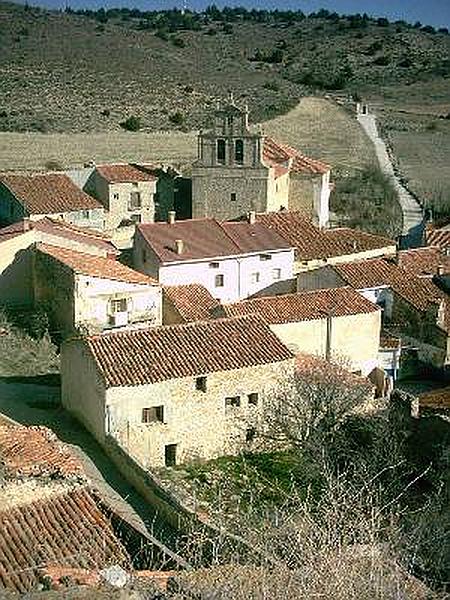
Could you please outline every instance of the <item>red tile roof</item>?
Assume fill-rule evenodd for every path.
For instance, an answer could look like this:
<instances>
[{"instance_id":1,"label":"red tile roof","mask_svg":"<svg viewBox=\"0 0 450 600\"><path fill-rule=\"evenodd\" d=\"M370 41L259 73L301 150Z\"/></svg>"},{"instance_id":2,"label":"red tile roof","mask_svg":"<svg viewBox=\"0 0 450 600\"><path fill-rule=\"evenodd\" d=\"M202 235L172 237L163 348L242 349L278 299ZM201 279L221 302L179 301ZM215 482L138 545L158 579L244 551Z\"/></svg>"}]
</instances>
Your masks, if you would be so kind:
<instances>
[{"instance_id":1,"label":"red tile roof","mask_svg":"<svg viewBox=\"0 0 450 600\"><path fill-rule=\"evenodd\" d=\"M426 229L426 240L428 245L434 246L438 246L444 252L446 248L450 248L450 226L445 226L447 227L436 229Z\"/></svg>"},{"instance_id":2,"label":"red tile roof","mask_svg":"<svg viewBox=\"0 0 450 600\"><path fill-rule=\"evenodd\" d=\"M384 237L348 228L320 229L314 225L309 217L300 212L281 211L276 213L258 214L256 218L258 222L276 231L283 237L296 249L296 258L301 261L318 260L376 250L383 250L388 247L395 251L395 242Z\"/></svg>"},{"instance_id":3,"label":"red tile roof","mask_svg":"<svg viewBox=\"0 0 450 600\"><path fill-rule=\"evenodd\" d=\"M73 454L67 445L63 444L51 430L45 427L35 426L26 427L5 425L0 427L0 461L5 476L9 478L35 477L62 478L77 478L83 476L83 468L81 463Z\"/></svg>"},{"instance_id":4,"label":"red tile roof","mask_svg":"<svg viewBox=\"0 0 450 600\"><path fill-rule=\"evenodd\" d=\"M70 491L6 510L0 509L0 588L11 589L23 594L36 587L39 582L39 572L47 565L56 564L87 569L96 569L118 564L126 568L130 568L130 559L121 543L115 535L108 519L97 505L93 496L86 487L77 487Z\"/></svg>"},{"instance_id":5,"label":"red tile roof","mask_svg":"<svg viewBox=\"0 0 450 600\"><path fill-rule=\"evenodd\" d=\"M49 217L44 217L36 221L26 220L15 223L0 229L0 243L5 240L22 234L30 230L36 231L53 236L58 237L72 241L101 250L110 255L120 253L113 244L108 236L102 233L92 229L79 227L68 223L59 219L53 219Z\"/></svg>"},{"instance_id":6,"label":"red tile roof","mask_svg":"<svg viewBox=\"0 0 450 600\"><path fill-rule=\"evenodd\" d=\"M148 276L134 270L124 265L117 260L74 251L66 248L62 248L46 244L41 243L37 245L39 251L59 261L67 266L76 273L100 278L121 281L136 284L159 285L157 281Z\"/></svg>"},{"instance_id":7,"label":"red tile roof","mask_svg":"<svg viewBox=\"0 0 450 600\"><path fill-rule=\"evenodd\" d=\"M445 387L447 388L434 390L429 392L423 393L419 395L419 404L420 408L443 409L450 409L450 387Z\"/></svg>"},{"instance_id":8,"label":"red tile roof","mask_svg":"<svg viewBox=\"0 0 450 600\"><path fill-rule=\"evenodd\" d=\"M147 171L139 169L129 164L108 164L104 165L97 165L96 170L104 179L110 183L140 182L145 181L156 181L157 177Z\"/></svg>"},{"instance_id":9,"label":"red tile roof","mask_svg":"<svg viewBox=\"0 0 450 600\"><path fill-rule=\"evenodd\" d=\"M172 304L184 322L207 320L216 316L216 311L220 309L220 304L210 293L205 287L199 284L187 284L189 285L169 286L163 288L164 299Z\"/></svg>"},{"instance_id":10,"label":"red tile roof","mask_svg":"<svg viewBox=\"0 0 450 600\"><path fill-rule=\"evenodd\" d=\"M28 214L32 215L39 214L52 214L91 209L103 208L100 203L77 187L68 176L62 173L47 173L45 174L30 174L26 175L12 174L0 174L0 183L7 187L15 197L24 207Z\"/></svg>"},{"instance_id":11,"label":"red tile roof","mask_svg":"<svg viewBox=\"0 0 450 600\"><path fill-rule=\"evenodd\" d=\"M246 222L228 222L220 223L214 219L206 218L177 221L173 224L165 223L139 224L137 229L163 263L194 260L209 259L255 252L264 252L273 250L290 249L289 243L275 231L271 231L260 224L250 224ZM183 240L183 254L177 254L175 250L175 240Z\"/></svg>"},{"instance_id":12,"label":"red tile roof","mask_svg":"<svg viewBox=\"0 0 450 600\"><path fill-rule=\"evenodd\" d=\"M234 319L222 319L111 334L88 337L86 341L100 372L103 376L107 387L142 385L171 379L204 375L209 373L232 370L288 360L293 356L261 318L251 316Z\"/></svg>"},{"instance_id":13,"label":"red tile roof","mask_svg":"<svg viewBox=\"0 0 450 600\"><path fill-rule=\"evenodd\" d=\"M246 300L233 304L224 305L223 310L227 316L238 316L256 314L260 315L267 322L271 324L278 324L328 318L328 315L338 317L375 312L381 309L350 287L332 289L324 289L279 296L263 297Z\"/></svg>"},{"instance_id":14,"label":"red tile roof","mask_svg":"<svg viewBox=\"0 0 450 600\"><path fill-rule=\"evenodd\" d=\"M329 172L331 167L321 161L307 157L300 152L288 145L280 143L269 137L264 137L263 146L263 159L269 166L284 169L288 172L314 174L323 174ZM280 170L276 176L283 174Z\"/></svg>"},{"instance_id":15,"label":"red tile roof","mask_svg":"<svg viewBox=\"0 0 450 600\"><path fill-rule=\"evenodd\" d=\"M397 349L401 348L401 339L386 332L382 332L380 338L380 350L385 349L383 350L388 350Z\"/></svg>"},{"instance_id":16,"label":"red tile roof","mask_svg":"<svg viewBox=\"0 0 450 600\"><path fill-rule=\"evenodd\" d=\"M426 247L404 250L398 252L398 265L408 271L416 275L424 277L431 277L438 274L446 274L450 273L450 257L443 255L439 247L435 246Z\"/></svg>"},{"instance_id":17,"label":"red tile roof","mask_svg":"<svg viewBox=\"0 0 450 600\"><path fill-rule=\"evenodd\" d=\"M352 373L341 365L327 360L324 358L301 353L296 356L296 372L306 383L322 385L330 384L332 386L341 385L346 388L351 387L363 388L367 393L372 390L373 386L368 378Z\"/></svg>"}]
</instances>

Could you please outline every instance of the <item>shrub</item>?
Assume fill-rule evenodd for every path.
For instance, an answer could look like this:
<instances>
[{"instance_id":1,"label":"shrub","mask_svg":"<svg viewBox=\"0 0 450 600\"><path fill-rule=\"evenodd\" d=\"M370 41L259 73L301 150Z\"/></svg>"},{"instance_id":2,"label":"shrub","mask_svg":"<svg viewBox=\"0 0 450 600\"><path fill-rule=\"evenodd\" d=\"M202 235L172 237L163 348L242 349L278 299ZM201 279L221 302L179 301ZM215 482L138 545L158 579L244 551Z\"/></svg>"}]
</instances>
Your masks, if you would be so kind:
<instances>
[{"instance_id":1,"label":"shrub","mask_svg":"<svg viewBox=\"0 0 450 600\"><path fill-rule=\"evenodd\" d=\"M169 121L173 124L177 126L180 126L184 124L184 120L185 120L184 116L181 112L177 111L169 116Z\"/></svg>"},{"instance_id":2,"label":"shrub","mask_svg":"<svg viewBox=\"0 0 450 600\"><path fill-rule=\"evenodd\" d=\"M182 48L184 48L186 45L185 40L179 37L172 37L171 40L172 44L177 47Z\"/></svg>"},{"instance_id":3,"label":"shrub","mask_svg":"<svg viewBox=\"0 0 450 600\"><path fill-rule=\"evenodd\" d=\"M194 89L191 85L188 85L184 87L184 92L189 94L193 93Z\"/></svg>"},{"instance_id":4,"label":"shrub","mask_svg":"<svg viewBox=\"0 0 450 600\"><path fill-rule=\"evenodd\" d=\"M381 41L378 40L374 42L366 49L365 54L368 55L373 55L375 54L382 49L383 45Z\"/></svg>"},{"instance_id":5,"label":"shrub","mask_svg":"<svg viewBox=\"0 0 450 600\"><path fill-rule=\"evenodd\" d=\"M232 34L233 32L233 27L231 23L224 23L223 26L223 32L228 35Z\"/></svg>"},{"instance_id":6,"label":"shrub","mask_svg":"<svg viewBox=\"0 0 450 600\"><path fill-rule=\"evenodd\" d=\"M124 121L120 123L120 125L123 129L134 132L139 130L141 127L141 121L139 117L133 115L129 117Z\"/></svg>"},{"instance_id":7,"label":"shrub","mask_svg":"<svg viewBox=\"0 0 450 600\"><path fill-rule=\"evenodd\" d=\"M380 66L385 66L389 65L391 61L390 57L386 55L383 55L378 57L373 61L373 65Z\"/></svg>"},{"instance_id":8,"label":"shrub","mask_svg":"<svg viewBox=\"0 0 450 600\"><path fill-rule=\"evenodd\" d=\"M111 113L110 109L104 109L101 111L101 115L105 117L109 117L111 114Z\"/></svg>"},{"instance_id":9,"label":"shrub","mask_svg":"<svg viewBox=\"0 0 450 600\"><path fill-rule=\"evenodd\" d=\"M168 41L169 40L169 36L167 31L164 29L159 29L155 32L155 36L164 41Z\"/></svg>"}]
</instances>

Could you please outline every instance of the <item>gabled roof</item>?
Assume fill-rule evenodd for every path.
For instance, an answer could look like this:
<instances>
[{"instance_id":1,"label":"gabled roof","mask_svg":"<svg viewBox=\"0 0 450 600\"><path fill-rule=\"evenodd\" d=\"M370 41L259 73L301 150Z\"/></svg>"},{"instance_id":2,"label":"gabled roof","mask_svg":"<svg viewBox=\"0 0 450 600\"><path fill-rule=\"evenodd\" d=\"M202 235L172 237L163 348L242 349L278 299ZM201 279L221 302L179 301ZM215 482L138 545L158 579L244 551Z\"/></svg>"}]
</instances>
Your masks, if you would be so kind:
<instances>
[{"instance_id":1,"label":"gabled roof","mask_svg":"<svg viewBox=\"0 0 450 600\"><path fill-rule=\"evenodd\" d=\"M89 209L103 208L101 204L76 186L68 176L62 173L39 173L37 174L0 174L0 183L7 187L14 196L24 207L28 214L32 215L61 213Z\"/></svg>"},{"instance_id":2,"label":"gabled roof","mask_svg":"<svg viewBox=\"0 0 450 600\"><path fill-rule=\"evenodd\" d=\"M5 476L9 478L37 477L60 478L77 478L83 476L83 468L81 462L76 458L67 445L63 444L50 429L40 426L32 426L28 427L5 425L0 427L0 461Z\"/></svg>"},{"instance_id":3,"label":"gabled roof","mask_svg":"<svg viewBox=\"0 0 450 600\"><path fill-rule=\"evenodd\" d=\"M395 242L384 237L348 228L320 229L314 225L308 216L300 212L281 211L276 213L258 214L256 218L258 222L275 231L285 238L290 245L296 248L296 258L301 261L322 260L334 257L349 255L375 250L389 248L395 249Z\"/></svg>"},{"instance_id":4,"label":"gabled roof","mask_svg":"<svg viewBox=\"0 0 450 600\"><path fill-rule=\"evenodd\" d=\"M324 289L285 295L255 298L223 306L223 310L227 316L237 316L257 314L270 324L279 324L320 319L325 319L329 316L338 317L377 312L380 308L349 287L332 289Z\"/></svg>"},{"instance_id":5,"label":"gabled roof","mask_svg":"<svg viewBox=\"0 0 450 600\"><path fill-rule=\"evenodd\" d=\"M121 183L132 182L155 181L158 179L153 174L145 170L141 170L136 167L129 164L105 164L105 165L96 165L96 172L104 178L109 183Z\"/></svg>"},{"instance_id":6,"label":"gabled roof","mask_svg":"<svg viewBox=\"0 0 450 600\"><path fill-rule=\"evenodd\" d=\"M252 316L234 319L222 319L132 331L88 337L86 341L94 359L107 387L144 385L177 378L201 376L211 373L261 365L288 360L293 356L285 345L273 334L268 326L261 318Z\"/></svg>"},{"instance_id":7,"label":"gabled roof","mask_svg":"<svg viewBox=\"0 0 450 600\"><path fill-rule=\"evenodd\" d=\"M437 246L441 248L441 250L445 250L446 248L450 248L450 227L448 224L446 227L434 229L432 228L426 228L426 241L428 245L433 246Z\"/></svg>"},{"instance_id":8,"label":"gabled roof","mask_svg":"<svg viewBox=\"0 0 450 600\"><path fill-rule=\"evenodd\" d=\"M225 257L255 252L264 252L291 248L289 243L275 231L270 230L258 223L252 224L245 222L221 222L210 218L177 221L173 223L157 223L139 224L137 228L162 263ZM176 254L176 240L183 240L183 254Z\"/></svg>"},{"instance_id":9,"label":"gabled roof","mask_svg":"<svg viewBox=\"0 0 450 600\"><path fill-rule=\"evenodd\" d=\"M422 277L431 277L438 274L441 269L443 271L439 274L446 274L450 273L450 257L442 254L441 249L437 246L430 246L398 251L398 265L409 272Z\"/></svg>"},{"instance_id":10,"label":"gabled roof","mask_svg":"<svg viewBox=\"0 0 450 600\"><path fill-rule=\"evenodd\" d=\"M329 172L331 167L322 161L308 157L297 150L290 146L276 141L270 137L264 137L263 146L263 160L270 166L275 168L279 167L283 168L292 173L309 174L323 174ZM284 174L281 170L278 175Z\"/></svg>"},{"instance_id":11,"label":"gabled roof","mask_svg":"<svg viewBox=\"0 0 450 600\"><path fill-rule=\"evenodd\" d=\"M216 311L220 309L220 304L210 293L205 287L199 284L187 284L189 285L169 286L163 287L163 295L173 306L177 311L184 322L207 320L216 316Z\"/></svg>"},{"instance_id":12,"label":"gabled roof","mask_svg":"<svg viewBox=\"0 0 450 600\"><path fill-rule=\"evenodd\" d=\"M109 520L98 506L92 493L85 487L78 486L69 491L5 510L0 507L0 588L11 589L23 594L35 588L39 582L39 572L47 565L59 565L89 569L96 569L118 564L126 568L130 567L130 558L119 540L114 533Z\"/></svg>"},{"instance_id":13,"label":"gabled roof","mask_svg":"<svg viewBox=\"0 0 450 600\"><path fill-rule=\"evenodd\" d=\"M73 272L93 277L121 281L136 284L159 285L157 281L148 276L134 270L113 259L92 255L54 246L41 243L36 246L39 251L55 259L70 268Z\"/></svg>"}]
</instances>

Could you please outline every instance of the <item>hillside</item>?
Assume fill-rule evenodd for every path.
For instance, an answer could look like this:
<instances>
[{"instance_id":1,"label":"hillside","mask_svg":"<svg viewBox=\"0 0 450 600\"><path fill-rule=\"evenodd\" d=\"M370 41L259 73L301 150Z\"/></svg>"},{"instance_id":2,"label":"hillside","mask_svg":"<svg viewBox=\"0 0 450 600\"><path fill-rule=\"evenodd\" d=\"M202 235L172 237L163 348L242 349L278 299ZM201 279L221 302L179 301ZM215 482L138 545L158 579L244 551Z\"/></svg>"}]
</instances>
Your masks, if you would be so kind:
<instances>
[{"instance_id":1,"label":"hillside","mask_svg":"<svg viewBox=\"0 0 450 600\"><path fill-rule=\"evenodd\" d=\"M204 124L208 110L217 98L232 89L237 97L250 101L253 121L263 120L285 112L305 94L331 92L365 95L401 84L416 82L425 90L431 80L441 82L450 72L450 35L442 32L363 18L343 18L325 13L301 19L293 13L273 15L260 11L263 15L229 11L181 17L181 13L137 13L133 11L98 12L86 15L48 11L0 2L0 83L2 91L0 110L0 131L30 131L51 132L119 130L121 122L131 115L140 116L143 127L153 130L182 128L194 129Z\"/></svg>"}]
</instances>

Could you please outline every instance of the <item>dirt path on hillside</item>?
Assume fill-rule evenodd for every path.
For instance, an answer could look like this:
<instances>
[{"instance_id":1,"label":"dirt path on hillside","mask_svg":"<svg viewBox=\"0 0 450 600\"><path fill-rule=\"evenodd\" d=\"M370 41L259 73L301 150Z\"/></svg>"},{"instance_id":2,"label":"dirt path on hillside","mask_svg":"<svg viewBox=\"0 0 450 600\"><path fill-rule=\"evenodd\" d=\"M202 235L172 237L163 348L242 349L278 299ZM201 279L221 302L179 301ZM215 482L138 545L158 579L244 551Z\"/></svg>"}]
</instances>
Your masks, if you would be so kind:
<instances>
[{"instance_id":1,"label":"dirt path on hillside","mask_svg":"<svg viewBox=\"0 0 450 600\"><path fill-rule=\"evenodd\" d=\"M357 119L373 143L375 148L376 155L382 172L391 180L397 192L399 201L403 214L403 225L401 247L405 248L421 246L424 226L424 216L423 211L420 205L414 197L402 184L395 171L384 140L380 136L376 122L376 117L371 114L358 114Z\"/></svg>"}]
</instances>

